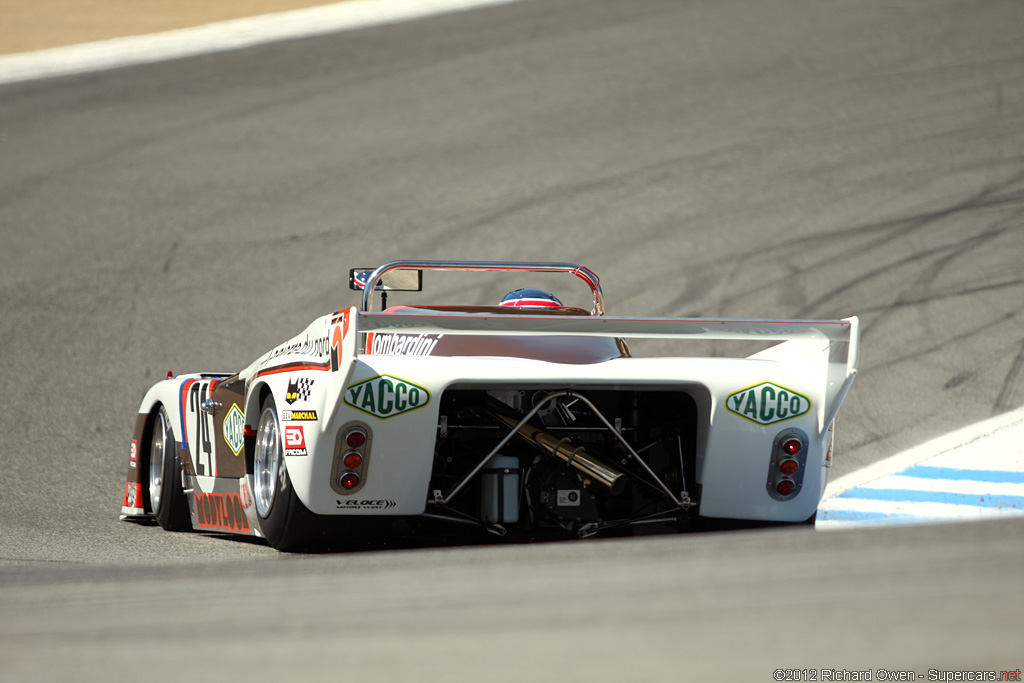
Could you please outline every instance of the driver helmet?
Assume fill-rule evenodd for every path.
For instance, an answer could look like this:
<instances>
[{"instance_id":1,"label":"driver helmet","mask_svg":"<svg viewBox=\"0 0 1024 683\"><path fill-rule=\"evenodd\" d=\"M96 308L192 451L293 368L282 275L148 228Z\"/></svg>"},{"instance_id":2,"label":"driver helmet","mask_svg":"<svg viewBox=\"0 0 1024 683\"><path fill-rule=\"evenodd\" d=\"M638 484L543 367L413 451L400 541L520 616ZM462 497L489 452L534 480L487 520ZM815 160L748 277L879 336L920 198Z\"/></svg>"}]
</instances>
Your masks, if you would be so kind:
<instances>
[{"instance_id":1,"label":"driver helmet","mask_svg":"<svg viewBox=\"0 0 1024 683\"><path fill-rule=\"evenodd\" d=\"M510 292L503 297L499 305L504 307L529 308L554 308L563 306L561 301L552 294L533 288L522 288Z\"/></svg>"}]
</instances>

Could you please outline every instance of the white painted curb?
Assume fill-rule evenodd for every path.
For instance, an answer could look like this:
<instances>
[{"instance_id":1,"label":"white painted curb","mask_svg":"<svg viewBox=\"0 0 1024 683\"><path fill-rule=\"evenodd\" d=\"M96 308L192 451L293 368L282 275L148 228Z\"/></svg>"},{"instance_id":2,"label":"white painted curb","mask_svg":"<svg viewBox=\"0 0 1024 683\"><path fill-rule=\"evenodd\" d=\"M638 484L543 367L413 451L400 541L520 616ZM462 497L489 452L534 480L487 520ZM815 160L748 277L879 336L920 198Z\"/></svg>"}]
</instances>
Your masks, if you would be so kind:
<instances>
[{"instance_id":1,"label":"white painted curb","mask_svg":"<svg viewBox=\"0 0 1024 683\"><path fill-rule=\"evenodd\" d=\"M1024 442L1024 407L960 429L875 463L855 472L848 474L829 483L823 497L823 502L845 492L886 476L895 474L921 462L946 453L964 448L981 440L995 439L992 448L998 448L1000 442L1004 439L1015 445Z\"/></svg>"}]
</instances>

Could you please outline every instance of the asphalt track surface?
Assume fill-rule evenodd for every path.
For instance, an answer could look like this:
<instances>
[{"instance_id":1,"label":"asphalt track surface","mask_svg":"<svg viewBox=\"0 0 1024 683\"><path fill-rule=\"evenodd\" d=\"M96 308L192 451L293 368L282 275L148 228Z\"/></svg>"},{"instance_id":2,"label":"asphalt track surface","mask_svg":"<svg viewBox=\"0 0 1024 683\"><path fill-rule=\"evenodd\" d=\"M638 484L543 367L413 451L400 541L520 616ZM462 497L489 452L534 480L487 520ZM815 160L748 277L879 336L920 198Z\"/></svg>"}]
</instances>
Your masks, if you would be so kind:
<instances>
[{"instance_id":1,"label":"asphalt track surface","mask_svg":"<svg viewBox=\"0 0 1024 683\"><path fill-rule=\"evenodd\" d=\"M1018 2L669 1L529 0L507 6L155 65L0 87L0 614L0 668L4 680L273 679L288 675L351 680L770 680L779 669L905 670L1014 670L1022 667L1024 528L1019 520L825 533L788 529L635 538L552 545L407 549L301 556L280 555L261 544L126 524L116 519L134 413L144 389L168 371L237 370L323 313L357 302L344 286L348 268L401 257L577 261L600 273L610 313L649 315L862 318L861 373L840 415L834 477L1024 402L1024 5ZM438 280L430 285L438 300L494 301L509 283Z\"/></svg>"}]
</instances>

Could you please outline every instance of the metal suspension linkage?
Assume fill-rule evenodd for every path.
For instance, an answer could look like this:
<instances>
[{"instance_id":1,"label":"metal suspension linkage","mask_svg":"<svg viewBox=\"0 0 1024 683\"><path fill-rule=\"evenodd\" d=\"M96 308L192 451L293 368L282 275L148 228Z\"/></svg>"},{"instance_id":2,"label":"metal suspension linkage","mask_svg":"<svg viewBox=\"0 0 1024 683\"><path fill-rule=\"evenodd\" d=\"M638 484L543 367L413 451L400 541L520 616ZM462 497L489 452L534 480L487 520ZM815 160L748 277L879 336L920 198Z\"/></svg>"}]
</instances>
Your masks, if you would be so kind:
<instances>
[{"instance_id":1,"label":"metal suspension linkage","mask_svg":"<svg viewBox=\"0 0 1024 683\"><path fill-rule=\"evenodd\" d=\"M570 390L550 393L519 420L503 403L491 399L485 409L490 416L511 429L507 435L455 486L446 495L435 489L431 502L436 505L447 505L458 492L484 468L488 461L508 443L514 435L518 435L545 453L558 457L593 480L605 486L614 495L620 494L625 484L625 475L590 455L581 447L573 448L567 441L531 424L530 420L543 408L552 402L564 397L571 397L586 404L609 431L647 473L662 493L679 509L689 508L688 495L685 502L679 499L642 459L637 452L613 426L589 399Z\"/></svg>"}]
</instances>

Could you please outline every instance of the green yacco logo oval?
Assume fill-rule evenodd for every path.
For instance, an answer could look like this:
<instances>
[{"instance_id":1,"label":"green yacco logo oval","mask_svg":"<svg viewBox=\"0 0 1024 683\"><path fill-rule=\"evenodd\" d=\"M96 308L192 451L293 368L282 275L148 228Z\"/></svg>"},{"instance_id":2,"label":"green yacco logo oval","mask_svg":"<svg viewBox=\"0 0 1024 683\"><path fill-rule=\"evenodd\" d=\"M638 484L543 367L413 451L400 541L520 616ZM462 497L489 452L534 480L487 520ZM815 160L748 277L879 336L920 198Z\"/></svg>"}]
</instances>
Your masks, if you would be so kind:
<instances>
[{"instance_id":1,"label":"green yacco logo oval","mask_svg":"<svg viewBox=\"0 0 1024 683\"><path fill-rule=\"evenodd\" d=\"M349 386L345 393L344 402L356 409L381 419L386 419L427 405L430 400L430 393L425 387L388 375L379 375L359 382Z\"/></svg>"},{"instance_id":2,"label":"green yacco logo oval","mask_svg":"<svg viewBox=\"0 0 1024 683\"><path fill-rule=\"evenodd\" d=\"M757 424L768 425L796 418L805 415L810 411L812 403L808 397L794 390L769 382L765 382L730 393L724 402L728 411Z\"/></svg>"}]
</instances>

